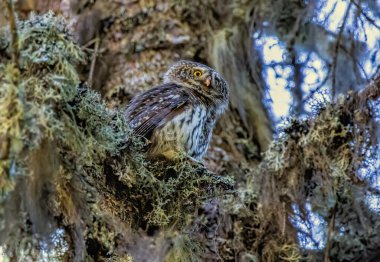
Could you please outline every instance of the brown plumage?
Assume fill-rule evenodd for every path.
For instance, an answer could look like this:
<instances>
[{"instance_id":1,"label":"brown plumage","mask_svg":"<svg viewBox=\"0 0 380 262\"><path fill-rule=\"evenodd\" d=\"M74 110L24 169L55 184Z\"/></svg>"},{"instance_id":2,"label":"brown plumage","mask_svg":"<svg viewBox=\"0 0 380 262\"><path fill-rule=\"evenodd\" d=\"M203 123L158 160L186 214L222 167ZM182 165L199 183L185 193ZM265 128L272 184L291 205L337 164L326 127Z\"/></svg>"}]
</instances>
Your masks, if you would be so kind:
<instances>
[{"instance_id":1,"label":"brown plumage","mask_svg":"<svg viewBox=\"0 0 380 262\"><path fill-rule=\"evenodd\" d=\"M125 114L130 126L136 134L147 138L150 142L148 153L150 157L161 155L171 159L176 157L178 152L182 152L195 159L200 161L206 152L211 138L212 130L216 121L224 111L228 104L228 84L216 71L211 68L199 63L188 61L180 61L171 66L165 75L163 84L140 94L133 98L127 108Z\"/></svg>"}]
</instances>

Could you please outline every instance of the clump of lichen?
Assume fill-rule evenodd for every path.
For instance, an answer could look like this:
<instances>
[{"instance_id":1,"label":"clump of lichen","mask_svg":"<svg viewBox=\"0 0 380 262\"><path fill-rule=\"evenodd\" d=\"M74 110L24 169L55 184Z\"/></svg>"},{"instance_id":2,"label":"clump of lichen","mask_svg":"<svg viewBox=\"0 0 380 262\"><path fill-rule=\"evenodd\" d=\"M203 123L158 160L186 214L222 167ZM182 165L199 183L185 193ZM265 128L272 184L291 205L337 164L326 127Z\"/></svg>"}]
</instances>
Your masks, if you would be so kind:
<instances>
[{"instance_id":1,"label":"clump of lichen","mask_svg":"<svg viewBox=\"0 0 380 262\"><path fill-rule=\"evenodd\" d=\"M83 52L69 39L64 30L65 26L63 20L50 14L43 16L33 16L29 21L18 21L18 46L20 50L19 68L10 61L0 64L0 108L1 134L3 147L0 178L6 186L2 187L4 193L11 188L12 178L25 172L22 168L25 164L19 157L21 152L34 150L39 147L44 139L52 140L57 133L62 131L63 126L56 112L56 108L69 101L75 96L79 78L75 70L75 64L83 61L84 57ZM0 38L10 46L8 32L4 31Z\"/></svg>"},{"instance_id":2,"label":"clump of lichen","mask_svg":"<svg viewBox=\"0 0 380 262\"><path fill-rule=\"evenodd\" d=\"M18 33L17 44L19 51L18 63L14 64L10 59L10 48L6 48L0 64L0 126L1 147L0 174L0 219L1 241L5 243L9 254L16 257L22 257L28 248L31 253L36 252L33 248L40 244L37 238L32 237L32 233L40 230L41 234L53 232L52 219L46 218L47 212L43 196L44 192L52 190L59 167L57 163L57 150L53 145L62 134L65 124L58 112L67 109L67 102L73 99L77 93L76 88L79 82L79 77L76 72L75 65L84 61L84 54L78 46L73 43L62 19L50 13L43 16L32 16L28 21L17 21L17 28ZM1 43L8 47L10 46L10 31L2 30L0 35ZM19 216L20 212L26 215ZM23 244L28 242L27 247Z\"/></svg>"},{"instance_id":3,"label":"clump of lichen","mask_svg":"<svg viewBox=\"0 0 380 262\"><path fill-rule=\"evenodd\" d=\"M184 235L178 235L174 237L171 241L172 242L172 246L168 253L166 255L164 259L165 262L195 262L202 261L200 255L202 252L202 248L187 235L183 234Z\"/></svg>"},{"instance_id":4,"label":"clump of lichen","mask_svg":"<svg viewBox=\"0 0 380 262\"><path fill-rule=\"evenodd\" d=\"M6 48L0 64L0 119L2 127L0 133L1 156L0 165L0 242L4 245L7 256L18 258L41 259L42 251L60 254L60 259L70 259L83 260L90 255L92 259L125 257L125 248L119 244L127 239L130 232L125 228L145 228L153 226L180 228L187 224L200 204L225 188L231 188L233 180L211 174L202 165L190 162L185 158L172 164L165 161L148 162L144 157L144 142L132 135L121 111L108 109L98 94L80 82L80 76L75 66L85 61L85 54L73 40L63 18L49 13L41 16L32 15L29 20L17 22L19 56L17 66L11 62L10 48ZM0 42L9 47L10 32L4 29L0 35Z\"/></svg>"},{"instance_id":5,"label":"clump of lichen","mask_svg":"<svg viewBox=\"0 0 380 262\"><path fill-rule=\"evenodd\" d=\"M380 230L379 215L368 206L368 197L370 193L379 197L378 191L371 185L376 178L376 165L378 148L376 137L377 125L373 118L378 102L372 103L367 101L379 96L379 81L362 93L352 93L334 103L320 104L313 116L305 120L290 119L284 125L278 136L266 151L258 168L246 170L246 182L236 190L236 194L224 200L220 210L230 216L220 216L214 224L223 224L223 230L218 230L213 239L217 246L216 254L226 260L236 258L238 253L239 260L289 261L316 260L322 257L337 261L351 261L363 258L370 260L374 250L378 250L380 243L379 235L374 233Z\"/></svg>"},{"instance_id":6,"label":"clump of lichen","mask_svg":"<svg viewBox=\"0 0 380 262\"><path fill-rule=\"evenodd\" d=\"M273 249L264 251L274 257L266 261L273 261L282 256L281 252L286 247L298 247L285 256L287 260L296 261L313 253L302 248L301 240L311 243L317 243L321 241L304 227L313 227L312 215L323 221L319 226L325 240L325 257L330 257L342 261L348 261L364 254L366 249L378 246L380 242L380 238L372 233L374 229L379 230L380 224L377 219L378 215L369 209L366 198L371 182L368 176L363 176L375 159L367 156L375 156L378 149L374 137L376 126L372 118L372 105L366 102L354 101L357 94L352 94L346 99L341 99L334 104L328 104L318 110L312 119L303 121L291 119L283 129L279 138L272 143L255 175L247 183L260 183L260 188L256 205L261 225L254 231L259 232L265 232L265 237L258 238L255 245L262 241L266 243L271 242Z\"/></svg>"},{"instance_id":7,"label":"clump of lichen","mask_svg":"<svg viewBox=\"0 0 380 262\"><path fill-rule=\"evenodd\" d=\"M185 157L182 162L169 163L161 162L151 164L149 167L145 164L144 172L133 172L139 176L135 180L139 182L136 186L140 191L133 196L139 198L142 194L150 200L144 208L151 211L147 213L141 210L141 214L145 213L144 218L149 224L161 226L175 226L180 229L183 224L188 223L194 215L196 208L201 206L204 201L221 194L225 190L231 189L233 185L233 180L228 177L220 177L213 174L199 164L191 164ZM141 171L142 166L138 167ZM123 181L123 176L120 180Z\"/></svg>"}]
</instances>

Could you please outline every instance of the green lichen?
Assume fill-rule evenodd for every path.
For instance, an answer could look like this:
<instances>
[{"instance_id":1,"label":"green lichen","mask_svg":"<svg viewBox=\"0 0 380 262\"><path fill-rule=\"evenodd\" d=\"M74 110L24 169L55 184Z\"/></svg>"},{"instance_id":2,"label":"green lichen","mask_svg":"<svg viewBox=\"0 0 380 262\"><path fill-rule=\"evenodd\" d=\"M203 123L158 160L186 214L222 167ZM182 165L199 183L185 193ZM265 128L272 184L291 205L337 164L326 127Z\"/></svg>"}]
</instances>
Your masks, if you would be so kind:
<instances>
[{"instance_id":1,"label":"green lichen","mask_svg":"<svg viewBox=\"0 0 380 262\"><path fill-rule=\"evenodd\" d=\"M63 125L56 113L55 109L73 98L76 93L76 86L80 80L75 70L75 64L82 62L84 58L83 52L62 32L64 27L63 20L50 13L41 17L33 15L29 21L18 21L18 44L20 51L20 62L19 69L9 61L0 65L0 114L1 128L0 135L5 143L0 177L4 185L12 183L12 173L20 173L17 171L22 165L23 160L18 157L21 152L30 151L38 147L45 138L51 140L62 130ZM7 41L8 32L4 31L0 37L3 42ZM1 188L6 191L9 187L5 186Z\"/></svg>"},{"instance_id":2,"label":"green lichen","mask_svg":"<svg viewBox=\"0 0 380 262\"><path fill-rule=\"evenodd\" d=\"M311 234L304 232L300 224L312 226L310 211L324 221L319 228L324 235L326 242L327 255L343 261L351 260L372 243L378 243L380 239L373 234L373 229L379 230L380 223L376 222L377 215L366 206L365 193L368 187L368 182L361 178L361 168L368 166L369 159L363 156L362 152L375 153L378 149L371 138L376 126L371 118L371 105L365 103L354 106L361 109L352 110L353 105L349 99L341 99L334 104L328 104L317 110L313 119L300 121L292 118L284 127L279 138L273 142L264 157L255 176L248 179L248 183L255 183L260 184L257 201L252 202L258 209L259 219L262 225L253 232L263 231L267 235L258 237L258 242L263 241L268 256L266 261L274 261L278 258L286 256L288 261L310 258L314 255L313 251L300 249L299 239L307 239L316 242L320 241ZM337 233L344 228L345 234ZM332 224L340 227L335 228Z\"/></svg>"},{"instance_id":3,"label":"green lichen","mask_svg":"<svg viewBox=\"0 0 380 262\"><path fill-rule=\"evenodd\" d=\"M197 208L206 200L221 193L224 189L232 187L233 181L229 178L220 177L211 173L200 164L191 162L187 158L171 163L164 161L146 161L144 154L145 141L133 136L121 111L108 109L99 94L80 82L80 76L76 68L78 64L85 62L85 54L73 40L64 19L49 13L41 16L33 15L27 21L17 21L19 56L19 66L15 65L5 56L0 65L0 142L1 146L0 175L0 242L4 244L7 256L25 259L43 259L43 253L62 254L61 259L81 259L91 256L86 252L94 246L101 251L97 254L90 254L96 261L97 256L126 257L117 250L117 240L129 237L118 225L121 221L126 226L134 229L156 226L180 229L189 223ZM9 41L9 31L3 30L0 36L1 43ZM17 213L24 213L16 221L12 221ZM11 212L5 208L11 205L17 207ZM31 239L27 247L22 243ZM63 234L56 234L59 227ZM75 247L75 254L70 253ZM58 241L63 245L57 246Z\"/></svg>"},{"instance_id":4,"label":"green lichen","mask_svg":"<svg viewBox=\"0 0 380 262\"><path fill-rule=\"evenodd\" d=\"M188 235L182 234L184 235L179 235L172 238L171 243L172 241L172 246L168 253L167 254L164 259L165 262L194 262L203 261L201 258L200 254L202 253L202 249L198 244L198 243L193 240Z\"/></svg>"},{"instance_id":5,"label":"green lichen","mask_svg":"<svg viewBox=\"0 0 380 262\"><path fill-rule=\"evenodd\" d=\"M35 163L34 160L44 161L49 160L54 153L51 148L44 146L58 140L64 130L65 124L60 113L67 108L67 102L73 99L77 92L76 87L80 80L75 68L76 64L84 61L84 54L67 33L66 26L61 18L50 13L43 16L33 16L27 21L17 21L18 41L18 47L20 51L19 63L17 66L2 56L0 67L0 134L1 140L0 181L0 221L2 236L8 254L23 259L28 255L32 258L38 257L38 251L37 247L41 244L38 238L31 235L32 228L27 228L27 222L40 217L42 213L35 201L39 201L42 188L46 186L45 182L50 178L55 181L54 172L50 172L52 176L46 174L47 170L54 169L56 163ZM0 35L1 43L9 47L9 31L3 29ZM26 216L18 216L17 220L12 219L12 212L22 212ZM21 202L19 195L25 192L29 196ZM15 209L11 212L5 208L13 204ZM11 51L6 49L5 54ZM43 152L42 148L49 149ZM29 244L24 244L26 240Z\"/></svg>"}]
</instances>

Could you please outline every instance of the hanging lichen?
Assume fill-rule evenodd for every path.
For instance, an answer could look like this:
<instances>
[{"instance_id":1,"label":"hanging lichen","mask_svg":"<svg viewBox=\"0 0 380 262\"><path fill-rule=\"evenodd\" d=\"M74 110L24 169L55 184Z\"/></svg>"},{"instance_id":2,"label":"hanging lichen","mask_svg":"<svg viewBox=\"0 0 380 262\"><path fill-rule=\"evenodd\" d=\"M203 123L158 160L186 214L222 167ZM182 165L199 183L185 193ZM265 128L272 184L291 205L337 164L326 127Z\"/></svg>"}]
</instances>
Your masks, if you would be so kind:
<instances>
[{"instance_id":1,"label":"hanging lichen","mask_svg":"<svg viewBox=\"0 0 380 262\"><path fill-rule=\"evenodd\" d=\"M2 154L0 180L1 199L0 220L1 240L9 257L41 259L48 254L61 254L60 257L84 259L92 246L99 246L99 254L90 254L94 258L105 255L125 257L115 249L117 239L129 237L116 227L120 221L131 228L174 225L178 228L188 223L197 208L206 199L216 195L219 191L232 186L232 180L212 175L201 165L189 162L185 157L182 161L169 164L161 162L148 163L144 157L143 149L145 142L132 136L121 111L108 109L98 94L80 83L76 65L85 62L85 53L73 41L63 19L49 13L42 16L33 15L29 20L17 22L20 63L18 68L5 57L0 65L0 110ZM1 42L9 43L9 32L5 30L0 36ZM21 211L25 216L16 216ZM71 253L71 248L75 248L75 254Z\"/></svg>"}]
</instances>

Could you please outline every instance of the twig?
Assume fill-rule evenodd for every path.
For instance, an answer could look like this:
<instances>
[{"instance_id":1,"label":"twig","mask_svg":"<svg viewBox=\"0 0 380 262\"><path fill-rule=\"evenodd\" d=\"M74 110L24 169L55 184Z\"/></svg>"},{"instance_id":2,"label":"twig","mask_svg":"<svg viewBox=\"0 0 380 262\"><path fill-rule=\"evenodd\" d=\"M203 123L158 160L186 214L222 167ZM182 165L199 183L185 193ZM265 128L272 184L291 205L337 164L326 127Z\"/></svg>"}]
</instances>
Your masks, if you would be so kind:
<instances>
[{"instance_id":1,"label":"twig","mask_svg":"<svg viewBox=\"0 0 380 262\"><path fill-rule=\"evenodd\" d=\"M288 50L292 49L296 39L295 39L299 31L304 18L305 18L308 11L309 10L305 9L298 13L297 16L297 17L292 29L289 34L288 36L289 36L288 40L286 44Z\"/></svg>"},{"instance_id":2,"label":"twig","mask_svg":"<svg viewBox=\"0 0 380 262\"><path fill-rule=\"evenodd\" d=\"M98 37L94 38L89 41L82 46L82 48L87 48L98 41Z\"/></svg>"},{"instance_id":3,"label":"twig","mask_svg":"<svg viewBox=\"0 0 380 262\"><path fill-rule=\"evenodd\" d=\"M366 18L367 21L375 27L380 30L380 26L376 24L375 20L369 17L363 10L359 4L354 1L351 1L358 9L362 15Z\"/></svg>"},{"instance_id":4,"label":"twig","mask_svg":"<svg viewBox=\"0 0 380 262\"><path fill-rule=\"evenodd\" d=\"M336 82L336 72L337 62L339 51L340 42L342 37L343 32L350 12L351 7L353 2L351 0L346 10L342 24L339 31L337 41L335 46L335 50L333 59L332 78L332 102L335 98L336 89L335 91Z\"/></svg>"},{"instance_id":5,"label":"twig","mask_svg":"<svg viewBox=\"0 0 380 262\"><path fill-rule=\"evenodd\" d=\"M332 233L334 228L335 222L335 215L336 211L334 206L333 214L331 219L329 223L329 226L328 231L326 244L324 256L324 262L330 262L330 258L329 255L331 247L331 241Z\"/></svg>"},{"instance_id":6,"label":"twig","mask_svg":"<svg viewBox=\"0 0 380 262\"><path fill-rule=\"evenodd\" d=\"M12 61L18 69L19 66L19 62L18 64L19 57L18 40L18 39L16 22L12 0L3 0L7 10L9 23L10 27L11 35L12 59Z\"/></svg>"},{"instance_id":7,"label":"twig","mask_svg":"<svg viewBox=\"0 0 380 262\"><path fill-rule=\"evenodd\" d=\"M353 62L357 65L364 75L367 81L369 81L369 77L366 72L363 66L358 60L355 55L350 52L349 51L345 46L341 45L340 44L340 48L352 58Z\"/></svg>"},{"instance_id":8,"label":"twig","mask_svg":"<svg viewBox=\"0 0 380 262\"><path fill-rule=\"evenodd\" d=\"M282 236L285 236L286 228L286 221L287 215L286 211L285 202L281 203L283 204L282 206L283 218L283 222L281 232L282 230Z\"/></svg>"},{"instance_id":9,"label":"twig","mask_svg":"<svg viewBox=\"0 0 380 262\"><path fill-rule=\"evenodd\" d=\"M330 13L327 13L324 19L323 24L323 25L327 25L326 24L328 21L330 17L334 12L338 3L339 2L335 2L332 8L329 12Z\"/></svg>"},{"instance_id":10,"label":"twig","mask_svg":"<svg viewBox=\"0 0 380 262\"><path fill-rule=\"evenodd\" d=\"M302 94L303 96L302 88L303 80L304 80L302 72L302 64L298 63L297 62L297 55L295 50L293 49L290 54L291 56L292 61L291 62L293 66L294 70L293 76L294 86L291 90L293 95L293 104L295 107L295 112L298 116L302 114L304 110L304 106L302 102Z\"/></svg>"},{"instance_id":11,"label":"twig","mask_svg":"<svg viewBox=\"0 0 380 262\"><path fill-rule=\"evenodd\" d=\"M311 232L306 232L306 231L299 227L297 227L297 230L300 235L301 235L300 238L305 238L302 240L306 240L307 237L312 243L316 249L319 248L320 244L320 242L314 239L314 237Z\"/></svg>"},{"instance_id":12,"label":"twig","mask_svg":"<svg viewBox=\"0 0 380 262\"><path fill-rule=\"evenodd\" d=\"M95 45L94 52L92 56L91 64L90 69L88 81L88 85L91 87L92 87L93 81L93 76L95 68L97 55L98 54L99 44L100 40L98 36L97 37L95 41Z\"/></svg>"}]
</instances>

